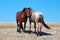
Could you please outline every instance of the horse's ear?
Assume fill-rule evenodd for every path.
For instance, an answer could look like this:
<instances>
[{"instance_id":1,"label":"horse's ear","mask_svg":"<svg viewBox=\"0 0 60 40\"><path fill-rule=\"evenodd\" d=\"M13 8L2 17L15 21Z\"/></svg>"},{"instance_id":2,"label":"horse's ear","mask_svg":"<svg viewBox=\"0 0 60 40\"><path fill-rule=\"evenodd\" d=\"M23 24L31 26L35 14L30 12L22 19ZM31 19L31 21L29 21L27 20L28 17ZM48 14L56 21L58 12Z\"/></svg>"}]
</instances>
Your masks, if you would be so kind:
<instances>
[{"instance_id":1,"label":"horse's ear","mask_svg":"<svg viewBox=\"0 0 60 40\"><path fill-rule=\"evenodd\" d=\"M32 10L30 7L28 9Z\"/></svg>"},{"instance_id":2,"label":"horse's ear","mask_svg":"<svg viewBox=\"0 0 60 40\"><path fill-rule=\"evenodd\" d=\"M28 9L30 9L29 7Z\"/></svg>"}]
</instances>

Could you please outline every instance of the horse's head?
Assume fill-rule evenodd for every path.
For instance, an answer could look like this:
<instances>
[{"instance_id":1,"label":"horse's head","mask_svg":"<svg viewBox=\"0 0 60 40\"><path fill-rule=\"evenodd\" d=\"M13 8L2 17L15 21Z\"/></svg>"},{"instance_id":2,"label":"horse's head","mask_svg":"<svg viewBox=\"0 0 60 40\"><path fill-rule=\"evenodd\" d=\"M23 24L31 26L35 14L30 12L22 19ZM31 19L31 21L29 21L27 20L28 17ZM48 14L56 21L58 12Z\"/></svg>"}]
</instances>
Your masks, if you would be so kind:
<instances>
[{"instance_id":1,"label":"horse's head","mask_svg":"<svg viewBox=\"0 0 60 40\"><path fill-rule=\"evenodd\" d=\"M24 8L25 12L29 18L30 14L31 16L31 9L29 8Z\"/></svg>"}]
</instances>

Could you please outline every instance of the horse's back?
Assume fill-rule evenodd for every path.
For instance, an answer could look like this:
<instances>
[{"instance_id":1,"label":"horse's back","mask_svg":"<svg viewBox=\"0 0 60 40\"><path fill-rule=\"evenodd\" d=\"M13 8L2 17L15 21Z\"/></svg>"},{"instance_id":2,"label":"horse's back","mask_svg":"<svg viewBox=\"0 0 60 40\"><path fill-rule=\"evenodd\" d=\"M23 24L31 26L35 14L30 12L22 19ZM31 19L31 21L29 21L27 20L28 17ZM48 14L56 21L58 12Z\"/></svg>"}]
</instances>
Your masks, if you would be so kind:
<instances>
[{"instance_id":1,"label":"horse's back","mask_svg":"<svg viewBox=\"0 0 60 40\"><path fill-rule=\"evenodd\" d=\"M32 16L39 17L39 15L43 15L42 12L32 12Z\"/></svg>"},{"instance_id":2,"label":"horse's back","mask_svg":"<svg viewBox=\"0 0 60 40\"><path fill-rule=\"evenodd\" d=\"M16 13L16 20L19 20L21 15L22 15L20 11Z\"/></svg>"},{"instance_id":3,"label":"horse's back","mask_svg":"<svg viewBox=\"0 0 60 40\"><path fill-rule=\"evenodd\" d=\"M36 21L40 19L44 17L43 16L42 12L32 12L31 19L32 20L38 22Z\"/></svg>"},{"instance_id":4,"label":"horse's back","mask_svg":"<svg viewBox=\"0 0 60 40\"><path fill-rule=\"evenodd\" d=\"M33 21L38 19L39 15L37 12L32 12L31 19L32 21L33 19Z\"/></svg>"},{"instance_id":5,"label":"horse's back","mask_svg":"<svg viewBox=\"0 0 60 40\"><path fill-rule=\"evenodd\" d=\"M43 13L41 12L33 12L37 15L43 15Z\"/></svg>"}]
</instances>

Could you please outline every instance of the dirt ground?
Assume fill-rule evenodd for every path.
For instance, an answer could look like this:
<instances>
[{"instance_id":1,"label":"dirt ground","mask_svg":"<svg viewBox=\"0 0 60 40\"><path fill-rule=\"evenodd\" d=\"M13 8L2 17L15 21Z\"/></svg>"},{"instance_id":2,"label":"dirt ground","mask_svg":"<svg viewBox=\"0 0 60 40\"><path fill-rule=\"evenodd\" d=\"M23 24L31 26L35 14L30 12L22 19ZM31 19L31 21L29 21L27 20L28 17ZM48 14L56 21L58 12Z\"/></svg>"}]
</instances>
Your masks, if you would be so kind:
<instances>
[{"instance_id":1,"label":"dirt ground","mask_svg":"<svg viewBox=\"0 0 60 40\"><path fill-rule=\"evenodd\" d=\"M7 23L5 22L6 23L0 22L0 40L60 40L60 23L55 23L57 22L51 23L47 23L50 28L51 26L51 29L46 29L43 25L42 29L42 33L41 31L42 36L38 35L37 37L37 34L34 33L33 23L32 25L31 32L32 30L31 34L28 33L29 25L27 23L26 32L23 32L19 33L15 30L18 29L16 27L16 23L12 22Z\"/></svg>"}]
</instances>

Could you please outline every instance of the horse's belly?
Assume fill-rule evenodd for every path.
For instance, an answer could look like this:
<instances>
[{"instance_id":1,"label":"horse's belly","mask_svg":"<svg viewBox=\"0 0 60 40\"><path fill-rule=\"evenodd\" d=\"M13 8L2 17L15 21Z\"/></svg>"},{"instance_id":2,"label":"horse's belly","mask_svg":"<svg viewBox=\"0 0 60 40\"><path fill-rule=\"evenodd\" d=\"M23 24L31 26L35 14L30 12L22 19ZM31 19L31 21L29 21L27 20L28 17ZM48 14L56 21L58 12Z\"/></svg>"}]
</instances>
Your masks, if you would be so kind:
<instances>
[{"instance_id":1,"label":"horse's belly","mask_svg":"<svg viewBox=\"0 0 60 40\"><path fill-rule=\"evenodd\" d=\"M22 22L25 22L27 20L25 19L21 19Z\"/></svg>"}]
</instances>

